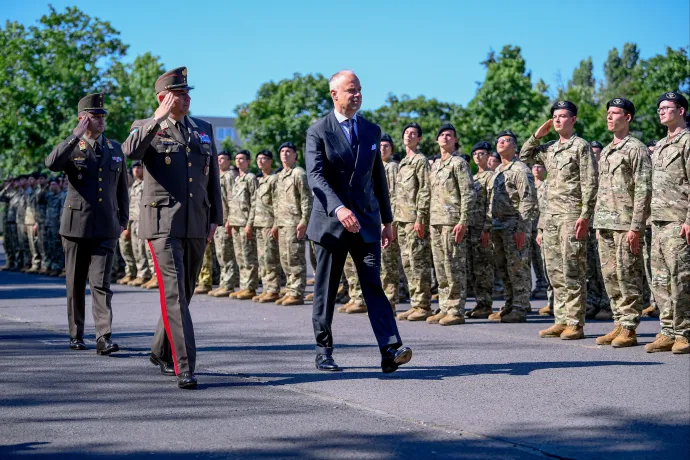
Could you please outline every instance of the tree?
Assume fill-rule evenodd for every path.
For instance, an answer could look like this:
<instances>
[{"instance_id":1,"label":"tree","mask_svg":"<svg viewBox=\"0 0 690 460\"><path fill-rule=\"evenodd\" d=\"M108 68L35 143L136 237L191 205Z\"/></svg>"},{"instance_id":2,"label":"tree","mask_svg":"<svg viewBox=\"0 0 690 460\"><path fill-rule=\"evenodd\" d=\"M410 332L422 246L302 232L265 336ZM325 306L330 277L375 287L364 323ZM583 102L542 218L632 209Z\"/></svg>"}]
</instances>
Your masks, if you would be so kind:
<instances>
[{"instance_id":1,"label":"tree","mask_svg":"<svg viewBox=\"0 0 690 460\"><path fill-rule=\"evenodd\" d=\"M602 141L606 138L607 132L605 118L605 109L602 110L596 89L596 82L593 75L593 66L591 56L586 59L581 61L579 67L574 70L572 78L570 79L566 88L559 90L558 100L568 100L576 104L578 108L577 120L575 129L579 136L589 141L597 140Z\"/></svg>"}]
</instances>

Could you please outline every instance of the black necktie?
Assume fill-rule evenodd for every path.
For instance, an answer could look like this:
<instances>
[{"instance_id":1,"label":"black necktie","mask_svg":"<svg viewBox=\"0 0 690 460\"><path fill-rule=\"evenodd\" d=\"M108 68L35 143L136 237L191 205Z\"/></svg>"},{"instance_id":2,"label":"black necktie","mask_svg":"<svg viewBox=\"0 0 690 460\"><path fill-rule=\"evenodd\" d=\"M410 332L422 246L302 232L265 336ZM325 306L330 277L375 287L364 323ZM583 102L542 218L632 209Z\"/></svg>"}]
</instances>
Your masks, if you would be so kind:
<instances>
[{"instance_id":1,"label":"black necktie","mask_svg":"<svg viewBox=\"0 0 690 460\"><path fill-rule=\"evenodd\" d=\"M94 145L94 150L97 158L100 158L102 151L99 143L97 141Z\"/></svg>"},{"instance_id":2,"label":"black necktie","mask_svg":"<svg viewBox=\"0 0 690 460\"><path fill-rule=\"evenodd\" d=\"M350 141L350 145L354 153L355 152L356 153L359 142L356 131L355 126L355 120L350 118L349 123Z\"/></svg>"}]
</instances>

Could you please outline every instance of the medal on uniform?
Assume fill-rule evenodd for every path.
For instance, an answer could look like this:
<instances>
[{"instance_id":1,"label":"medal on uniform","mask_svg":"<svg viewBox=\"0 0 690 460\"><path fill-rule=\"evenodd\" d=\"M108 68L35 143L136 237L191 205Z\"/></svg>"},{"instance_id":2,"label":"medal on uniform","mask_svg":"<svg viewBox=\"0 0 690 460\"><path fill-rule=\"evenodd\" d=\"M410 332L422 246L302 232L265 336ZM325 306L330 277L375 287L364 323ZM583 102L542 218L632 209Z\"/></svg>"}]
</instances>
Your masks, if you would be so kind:
<instances>
[{"instance_id":1,"label":"medal on uniform","mask_svg":"<svg viewBox=\"0 0 690 460\"><path fill-rule=\"evenodd\" d=\"M111 149L113 149L113 147L110 140L108 139L106 139L107 146Z\"/></svg>"},{"instance_id":2,"label":"medal on uniform","mask_svg":"<svg viewBox=\"0 0 690 460\"><path fill-rule=\"evenodd\" d=\"M170 159L172 158L168 155L166 155L165 160L164 158L165 162L166 165L170 165L172 160Z\"/></svg>"},{"instance_id":3,"label":"medal on uniform","mask_svg":"<svg viewBox=\"0 0 690 460\"><path fill-rule=\"evenodd\" d=\"M84 140L80 140L79 144L79 148L81 151L85 151L86 149L86 142Z\"/></svg>"}]
</instances>

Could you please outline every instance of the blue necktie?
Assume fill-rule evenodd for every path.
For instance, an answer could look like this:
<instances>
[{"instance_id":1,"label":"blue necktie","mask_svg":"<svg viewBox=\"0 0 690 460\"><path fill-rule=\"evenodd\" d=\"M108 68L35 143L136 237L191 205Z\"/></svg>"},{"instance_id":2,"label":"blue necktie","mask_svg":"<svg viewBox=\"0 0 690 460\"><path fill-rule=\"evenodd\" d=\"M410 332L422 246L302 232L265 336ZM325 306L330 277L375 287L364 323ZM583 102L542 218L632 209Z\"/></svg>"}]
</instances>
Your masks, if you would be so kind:
<instances>
[{"instance_id":1,"label":"blue necktie","mask_svg":"<svg viewBox=\"0 0 690 460\"><path fill-rule=\"evenodd\" d=\"M351 148L356 155L359 142L358 138L357 137L355 126L355 120L350 118L349 122L350 144Z\"/></svg>"}]
</instances>

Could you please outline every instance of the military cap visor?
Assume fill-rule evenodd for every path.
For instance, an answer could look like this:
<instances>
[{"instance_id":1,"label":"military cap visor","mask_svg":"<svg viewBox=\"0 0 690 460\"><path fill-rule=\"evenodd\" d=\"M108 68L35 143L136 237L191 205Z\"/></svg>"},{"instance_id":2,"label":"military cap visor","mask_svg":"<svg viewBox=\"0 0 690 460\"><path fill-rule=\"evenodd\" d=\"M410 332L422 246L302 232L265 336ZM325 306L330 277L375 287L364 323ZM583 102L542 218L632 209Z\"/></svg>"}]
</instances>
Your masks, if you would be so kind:
<instances>
[{"instance_id":1,"label":"military cap visor","mask_svg":"<svg viewBox=\"0 0 690 460\"><path fill-rule=\"evenodd\" d=\"M187 84L187 67L178 67L165 73L159 77L155 84L155 92L157 94L163 91L178 90L190 90L195 89Z\"/></svg>"},{"instance_id":2,"label":"military cap visor","mask_svg":"<svg viewBox=\"0 0 690 460\"><path fill-rule=\"evenodd\" d=\"M577 106L573 103L569 101L561 100L563 101L558 101L553 104L551 108L551 116L557 110L564 109L570 111L573 115L577 116Z\"/></svg>"},{"instance_id":3,"label":"military cap visor","mask_svg":"<svg viewBox=\"0 0 690 460\"><path fill-rule=\"evenodd\" d=\"M688 101L682 94L675 92L666 92L660 96L657 103L657 107L664 101L671 101L682 107L687 111L688 109Z\"/></svg>"},{"instance_id":4,"label":"military cap visor","mask_svg":"<svg viewBox=\"0 0 690 460\"><path fill-rule=\"evenodd\" d=\"M107 114L107 112L104 108L104 93L92 93L94 94L89 94L81 99L78 104L78 112L82 112L84 111L95 114Z\"/></svg>"},{"instance_id":5,"label":"military cap visor","mask_svg":"<svg viewBox=\"0 0 690 460\"><path fill-rule=\"evenodd\" d=\"M635 113L635 107L633 103L629 100L622 98L615 98L609 101L608 101L606 106L607 110L611 107L615 107L620 108L626 111L632 115L636 114Z\"/></svg>"}]
</instances>

